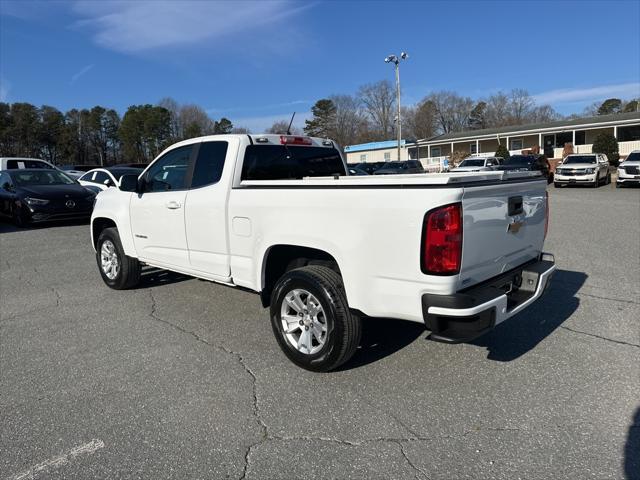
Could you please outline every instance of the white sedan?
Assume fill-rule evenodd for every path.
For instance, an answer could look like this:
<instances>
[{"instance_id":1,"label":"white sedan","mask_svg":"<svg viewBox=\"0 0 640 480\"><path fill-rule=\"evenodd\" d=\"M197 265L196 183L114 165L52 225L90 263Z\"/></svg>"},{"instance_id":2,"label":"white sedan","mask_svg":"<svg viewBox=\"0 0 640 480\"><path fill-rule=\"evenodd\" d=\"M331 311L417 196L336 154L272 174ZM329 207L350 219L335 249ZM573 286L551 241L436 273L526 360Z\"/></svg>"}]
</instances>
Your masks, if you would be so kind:
<instances>
[{"instance_id":1,"label":"white sedan","mask_svg":"<svg viewBox=\"0 0 640 480\"><path fill-rule=\"evenodd\" d=\"M100 168L94 169L87 172L78 179L80 184L87 187L96 187L100 190L105 190L111 187L118 187L122 176L128 174L132 174L139 175L144 169L129 167L116 167Z\"/></svg>"}]
</instances>

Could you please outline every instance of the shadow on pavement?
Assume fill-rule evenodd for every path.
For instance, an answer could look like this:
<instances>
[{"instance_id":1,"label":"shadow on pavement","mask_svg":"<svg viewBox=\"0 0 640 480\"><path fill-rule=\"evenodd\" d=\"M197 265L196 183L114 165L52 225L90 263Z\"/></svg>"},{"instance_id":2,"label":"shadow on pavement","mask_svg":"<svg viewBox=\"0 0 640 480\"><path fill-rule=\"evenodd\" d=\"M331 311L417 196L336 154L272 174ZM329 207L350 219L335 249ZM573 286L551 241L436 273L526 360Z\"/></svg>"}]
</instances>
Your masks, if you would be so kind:
<instances>
[{"instance_id":1,"label":"shadow on pavement","mask_svg":"<svg viewBox=\"0 0 640 480\"><path fill-rule=\"evenodd\" d=\"M0 234L5 233L20 232L34 230L40 230L52 227L89 225L88 219L84 220L68 220L53 222L46 222L29 224L23 227L18 227L12 223L7 223L3 221L0 221Z\"/></svg>"},{"instance_id":2,"label":"shadow on pavement","mask_svg":"<svg viewBox=\"0 0 640 480\"><path fill-rule=\"evenodd\" d=\"M401 320L397 320L374 318L364 318L362 337L357 351L353 358L345 364L337 369L337 371L349 370L372 363L392 354L408 345L425 332L425 326L417 323Z\"/></svg>"},{"instance_id":3,"label":"shadow on pavement","mask_svg":"<svg viewBox=\"0 0 640 480\"><path fill-rule=\"evenodd\" d=\"M635 413L631 426L630 426L625 446L624 455L624 466L625 478L628 480L640 480L640 408L638 408Z\"/></svg>"},{"instance_id":4,"label":"shadow on pavement","mask_svg":"<svg viewBox=\"0 0 640 480\"><path fill-rule=\"evenodd\" d=\"M575 295L585 283L587 277L586 273L563 270L557 270L554 275L548 288L544 295L527 309L497 326L494 330L470 343L488 349L488 359L505 362L515 360L534 348L555 330L576 311L579 305L579 300Z\"/></svg>"},{"instance_id":5,"label":"shadow on pavement","mask_svg":"<svg viewBox=\"0 0 640 480\"><path fill-rule=\"evenodd\" d=\"M141 280L136 289L149 288L176 283L193 279L193 277L152 267L144 267L141 274Z\"/></svg>"}]
</instances>

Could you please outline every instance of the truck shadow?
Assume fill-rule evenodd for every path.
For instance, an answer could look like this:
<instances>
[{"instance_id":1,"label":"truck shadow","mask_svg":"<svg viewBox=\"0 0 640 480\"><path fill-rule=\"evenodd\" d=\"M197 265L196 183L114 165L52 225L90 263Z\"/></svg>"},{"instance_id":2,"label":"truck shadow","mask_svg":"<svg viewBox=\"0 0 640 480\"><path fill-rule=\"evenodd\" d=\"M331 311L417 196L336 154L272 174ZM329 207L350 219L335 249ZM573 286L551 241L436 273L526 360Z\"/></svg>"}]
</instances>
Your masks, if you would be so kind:
<instances>
[{"instance_id":1,"label":"truck shadow","mask_svg":"<svg viewBox=\"0 0 640 480\"><path fill-rule=\"evenodd\" d=\"M141 289L157 287L158 286L171 284L194 279L192 277L178 273L160 269L153 267L143 267L141 274L140 282L136 289Z\"/></svg>"},{"instance_id":2,"label":"truck shadow","mask_svg":"<svg viewBox=\"0 0 640 480\"><path fill-rule=\"evenodd\" d=\"M488 349L488 359L497 361L506 362L514 360L525 354L534 348L555 330L577 310L580 302L575 295L585 283L587 277L586 273L563 270L557 270L554 274L547 290L541 298L524 311L496 327L494 330L470 343Z\"/></svg>"},{"instance_id":3,"label":"truck shadow","mask_svg":"<svg viewBox=\"0 0 640 480\"><path fill-rule=\"evenodd\" d=\"M423 325L414 322L399 320L392 320L384 318L370 318L368 317L363 319L363 324L362 337L356 353L352 359L336 370L341 371L349 370L373 363L386 357L407 346L426 331Z\"/></svg>"},{"instance_id":4,"label":"truck shadow","mask_svg":"<svg viewBox=\"0 0 640 480\"><path fill-rule=\"evenodd\" d=\"M640 480L640 407L636 411L631 425L630 425L624 451L624 468L625 478L628 480Z\"/></svg>"}]
</instances>

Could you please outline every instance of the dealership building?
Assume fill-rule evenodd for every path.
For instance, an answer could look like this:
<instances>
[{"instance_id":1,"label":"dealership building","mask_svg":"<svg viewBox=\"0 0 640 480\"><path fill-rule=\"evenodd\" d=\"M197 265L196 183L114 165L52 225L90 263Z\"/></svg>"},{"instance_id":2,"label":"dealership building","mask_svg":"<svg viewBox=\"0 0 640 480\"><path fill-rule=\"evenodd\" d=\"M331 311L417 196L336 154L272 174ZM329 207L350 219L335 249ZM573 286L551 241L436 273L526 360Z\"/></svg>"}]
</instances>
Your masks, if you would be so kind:
<instances>
[{"instance_id":1,"label":"dealership building","mask_svg":"<svg viewBox=\"0 0 640 480\"><path fill-rule=\"evenodd\" d=\"M453 152L478 156L493 156L499 144L506 144L511 154L518 154L525 150L540 146L540 151L550 159L561 159L563 149L566 143L573 143L575 153L592 153L593 140L600 134L606 132L616 137L621 157L628 155L631 151L640 149L640 111L620 114L562 120L544 123L493 128L444 134L416 141L411 143L403 141L401 159L419 159L427 170L436 170ZM380 161L397 159L397 141L388 141L349 146L345 148L349 163Z\"/></svg>"}]
</instances>

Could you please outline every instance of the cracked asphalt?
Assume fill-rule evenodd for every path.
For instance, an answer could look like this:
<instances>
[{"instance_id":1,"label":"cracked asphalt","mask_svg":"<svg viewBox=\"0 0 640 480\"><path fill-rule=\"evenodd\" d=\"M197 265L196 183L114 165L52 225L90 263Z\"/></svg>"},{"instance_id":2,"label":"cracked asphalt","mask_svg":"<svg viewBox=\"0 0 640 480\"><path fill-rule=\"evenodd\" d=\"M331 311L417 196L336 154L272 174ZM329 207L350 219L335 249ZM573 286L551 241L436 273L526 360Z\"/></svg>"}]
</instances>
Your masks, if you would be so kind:
<instances>
[{"instance_id":1,"label":"cracked asphalt","mask_svg":"<svg viewBox=\"0 0 640 480\"><path fill-rule=\"evenodd\" d=\"M383 319L367 320L362 344L353 360L336 373L316 374L296 369L278 349L267 316L255 294L148 268L140 288L119 293L104 286L98 273L86 225L64 225L19 231L0 223L0 479L36 478L351 479L548 479L640 479L640 189L615 189L610 185L599 189L550 189L552 215L546 249L555 254L559 269L544 299L472 344L450 345L432 342L420 325Z\"/></svg>"}]
</instances>

